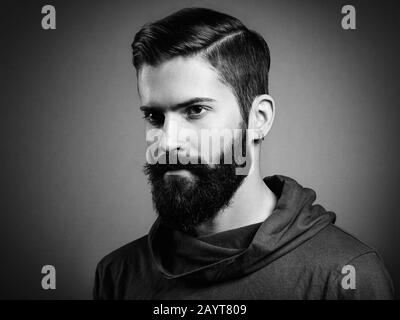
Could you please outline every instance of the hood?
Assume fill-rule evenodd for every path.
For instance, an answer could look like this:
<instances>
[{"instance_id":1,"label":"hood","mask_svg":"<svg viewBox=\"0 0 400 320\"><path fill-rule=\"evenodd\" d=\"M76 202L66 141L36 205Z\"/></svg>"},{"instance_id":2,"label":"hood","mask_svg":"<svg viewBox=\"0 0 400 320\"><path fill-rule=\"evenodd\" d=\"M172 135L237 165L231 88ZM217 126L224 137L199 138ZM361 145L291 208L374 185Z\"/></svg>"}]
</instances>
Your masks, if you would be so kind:
<instances>
[{"instance_id":1,"label":"hood","mask_svg":"<svg viewBox=\"0 0 400 320\"><path fill-rule=\"evenodd\" d=\"M276 207L264 222L200 237L196 237L177 230L170 229L163 225L159 217L154 224L149 233L148 240L150 252L159 271L168 279L185 278L195 281L215 282L245 276L265 266L294 249L311 238L328 225L335 222L335 214L327 211L320 205L313 204L316 198L315 192L308 188L304 188L294 180L288 177L276 175L275 176L263 178L267 186L277 197Z\"/></svg>"}]
</instances>

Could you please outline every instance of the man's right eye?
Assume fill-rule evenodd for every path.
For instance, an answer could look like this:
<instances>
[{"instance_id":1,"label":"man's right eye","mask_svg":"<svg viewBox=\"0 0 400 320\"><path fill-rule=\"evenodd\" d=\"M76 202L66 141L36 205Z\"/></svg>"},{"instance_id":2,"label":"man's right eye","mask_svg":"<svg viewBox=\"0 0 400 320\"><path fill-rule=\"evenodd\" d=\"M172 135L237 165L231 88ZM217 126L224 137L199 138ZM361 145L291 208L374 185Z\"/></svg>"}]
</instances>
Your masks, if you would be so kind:
<instances>
[{"instance_id":1,"label":"man's right eye","mask_svg":"<svg viewBox=\"0 0 400 320\"><path fill-rule=\"evenodd\" d=\"M144 114L143 118L147 121L152 125L156 126L161 125L164 121L164 115L161 113L151 111L153 112L144 112Z\"/></svg>"}]
</instances>

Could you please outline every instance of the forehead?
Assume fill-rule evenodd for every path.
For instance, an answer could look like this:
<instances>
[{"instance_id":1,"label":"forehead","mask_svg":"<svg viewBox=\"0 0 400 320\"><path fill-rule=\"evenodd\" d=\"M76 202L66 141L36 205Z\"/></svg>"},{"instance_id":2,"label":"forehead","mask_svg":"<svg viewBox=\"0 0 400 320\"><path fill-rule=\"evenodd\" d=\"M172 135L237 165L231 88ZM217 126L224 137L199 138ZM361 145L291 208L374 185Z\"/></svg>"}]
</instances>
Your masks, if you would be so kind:
<instances>
[{"instance_id":1,"label":"forehead","mask_svg":"<svg viewBox=\"0 0 400 320\"><path fill-rule=\"evenodd\" d=\"M232 89L220 80L216 71L209 63L198 57L177 57L155 66L144 65L141 69L138 75L138 84L139 94L143 104L162 104L171 105L197 97L202 97L211 98L216 100L225 99L234 97Z\"/></svg>"}]
</instances>

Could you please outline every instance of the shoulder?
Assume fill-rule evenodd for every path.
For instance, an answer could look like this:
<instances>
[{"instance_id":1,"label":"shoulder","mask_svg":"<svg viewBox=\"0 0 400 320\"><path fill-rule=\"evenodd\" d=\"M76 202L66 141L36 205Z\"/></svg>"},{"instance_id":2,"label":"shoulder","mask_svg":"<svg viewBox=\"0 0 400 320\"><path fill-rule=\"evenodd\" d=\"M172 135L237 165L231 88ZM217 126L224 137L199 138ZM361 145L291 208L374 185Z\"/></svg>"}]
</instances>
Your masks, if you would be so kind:
<instances>
[{"instance_id":1,"label":"shoulder","mask_svg":"<svg viewBox=\"0 0 400 320\"><path fill-rule=\"evenodd\" d=\"M298 260L299 261L306 264L313 269L318 269L323 270L326 272L340 274L343 267L359 257L364 256L371 257L371 259L380 259L380 258L376 250L371 246L363 242L353 235L334 225L330 224L296 248L293 252Z\"/></svg>"},{"instance_id":2,"label":"shoulder","mask_svg":"<svg viewBox=\"0 0 400 320\"><path fill-rule=\"evenodd\" d=\"M129 265L131 266L137 263L138 259L142 256L147 255L148 237L146 234L145 236L141 237L111 252L102 258L98 263L98 269L102 270L107 269L114 269L119 268L125 265Z\"/></svg>"},{"instance_id":3,"label":"shoulder","mask_svg":"<svg viewBox=\"0 0 400 320\"><path fill-rule=\"evenodd\" d=\"M332 224L331 224L322 230L311 240L310 245L312 245L314 251L320 256L321 255L327 259L334 259L336 262L345 263L361 255L369 253L377 253L376 249L362 241L352 234Z\"/></svg>"},{"instance_id":4,"label":"shoulder","mask_svg":"<svg viewBox=\"0 0 400 320\"><path fill-rule=\"evenodd\" d=\"M308 255L312 257L313 265L323 269L329 274L331 285L337 288L337 298L364 299L388 299L392 298L394 293L392 281L381 257L376 249L362 241L350 233L334 225L330 225L320 231L317 235L308 242ZM343 290L342 282L352 273L354 273L354 278L357 282L357 286L355 290Z\"/></svg>"},{"instance_id":5,"label":"shoulder","mask_svg":"<svg viewBox=\"0 0 400 320\"><path fill-rule=\"evenodd\" d=\"M362 241L352 234L332 224L322 230L311 239L305 243L306 254L318 263L322 264L326 267L333 268L340 272L344 266L353 262L370 260L376 262L376 263L381 262L382 259L376 249L370 245Z\"/></svg>"},{"instance_id":6,"label":"shoulder","mask_svg":"<svg viewBox=\"0 0 400 320\"><path fill-rule=\"evenodd\" d=\"M142 270L146 270L149 259L147 236L142 237L123 246L115 250L108 254L99 261L96 268L94 283L92 294L94 299L98 300L109 299L119 299L123 297L124 293L123 289L126 283L131 279L137 276Z\"/></svg>"}]
</instances>

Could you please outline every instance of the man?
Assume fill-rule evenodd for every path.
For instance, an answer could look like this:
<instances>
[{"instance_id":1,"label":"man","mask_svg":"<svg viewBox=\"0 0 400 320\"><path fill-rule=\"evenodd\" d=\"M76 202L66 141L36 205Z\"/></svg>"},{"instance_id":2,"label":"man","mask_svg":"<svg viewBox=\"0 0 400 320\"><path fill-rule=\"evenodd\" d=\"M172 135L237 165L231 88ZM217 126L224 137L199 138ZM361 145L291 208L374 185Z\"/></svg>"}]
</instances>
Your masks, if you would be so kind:
<instances>
[{"instance_id":1,"label":"man","mask_svg":"<svg viewBox=\"0 0 400 320\"><path fill-rule=\"evenodd\" d=\"M147 235L122 247L103 258L97 267L94 291L94 299L390 299L394 295L391 280L377 252L334 225L335 214L313 203L316 198L315 192L302 186L292 179L282 176L262 177L260 171L260 151L263 138L268 134L273 122L275 111L274 100L268 95L269 50L265 40L257 33L248 29L236 18L207 9L192 8L179 11L159 21L146 25L136 34L133 44L133 62L137 72L139 94L146 123L146 135L149 146L145 168L151 186L154 206L159 216ZM222 135L224 139L223 147L216 143ZM201 143L210 139L215 142L210 145ZM245 151L245 162L239 160Z\"/></svg>"}]
</instances>

